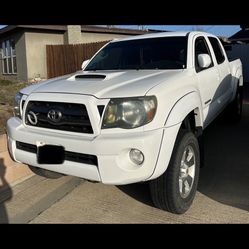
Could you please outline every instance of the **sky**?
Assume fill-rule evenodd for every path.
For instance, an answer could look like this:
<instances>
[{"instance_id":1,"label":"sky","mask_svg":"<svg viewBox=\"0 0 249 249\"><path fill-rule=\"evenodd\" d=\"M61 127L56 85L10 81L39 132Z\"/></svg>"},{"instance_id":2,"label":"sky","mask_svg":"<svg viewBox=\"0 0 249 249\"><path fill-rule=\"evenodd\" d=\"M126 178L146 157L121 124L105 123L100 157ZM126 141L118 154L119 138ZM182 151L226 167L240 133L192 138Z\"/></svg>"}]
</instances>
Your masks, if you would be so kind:
<instances>
[{"instance_id":1,"label":"sky","mask_svg":"<svg viewBox=\"0 0 249 249\"><path fill-rule=\"evenodd\" d=\"M240 30L240 26L238 25L143 25L142 27L145 29L168 30L166 31L186 31L199 30L214 34L215 35L229 37L234 34ZM138 25L115 25L116 26L114 27L138 29ZM7 25L0 25L0 29L6 26Z\"/></svg>"},{"instance_id":2,"label":"sky","mask_svg":"<svg viewBox=\"0 0 249 249\"><path fill-rule=\"evenodd\" d=\"M234 34L240 30L240 26L238 25L143 25L142 27L145 29L168 30L166 31L186 31L199 30L214 34L215 35L229 37ZM136 25L120 25L117 27L132 28L138 28L138 26Z\"/></svg>"}]
</instances>

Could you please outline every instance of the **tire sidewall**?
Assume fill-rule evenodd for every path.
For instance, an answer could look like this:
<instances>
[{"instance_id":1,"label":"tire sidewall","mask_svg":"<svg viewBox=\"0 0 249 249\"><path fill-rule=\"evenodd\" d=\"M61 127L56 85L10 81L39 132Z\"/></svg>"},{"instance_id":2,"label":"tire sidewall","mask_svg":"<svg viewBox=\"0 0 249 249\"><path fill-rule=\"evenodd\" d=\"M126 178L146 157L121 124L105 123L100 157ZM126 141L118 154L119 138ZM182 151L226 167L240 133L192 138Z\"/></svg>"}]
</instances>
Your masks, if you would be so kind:
<instances>
[{"instance_id":1,"label":"tire sidewall","mask_svg":"<svg viewBox=\"0 0 249 249\"><path fill-rule=\"evenodd\" d=\"M168 169L167 168L166 174L172 175L171 176L172 182L167 182L172 185L172 194L174 197L174 204L177 209L182 213L189 209L192 203L196 193L198 182L199 177L200 161L200 155L198 142L196 138L192 132L180 132L179 136L177 140L174 156L173 156ZM196 165L195 166L195 173L194 182L191 190L189 194L186 198L182 198L180 194L179 185L179 179L181 160L185 149L189 144L193 149L195 156Z\"/></svg>"}]
</instances>

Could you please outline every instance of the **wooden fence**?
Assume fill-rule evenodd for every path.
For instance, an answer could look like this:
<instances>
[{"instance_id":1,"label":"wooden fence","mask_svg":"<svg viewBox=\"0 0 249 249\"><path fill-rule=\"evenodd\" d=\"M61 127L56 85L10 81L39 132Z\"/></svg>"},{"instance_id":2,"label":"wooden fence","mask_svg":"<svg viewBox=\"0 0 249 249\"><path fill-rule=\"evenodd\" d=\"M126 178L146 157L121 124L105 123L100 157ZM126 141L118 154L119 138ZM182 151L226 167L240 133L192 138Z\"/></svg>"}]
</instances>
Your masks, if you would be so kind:
<instances>
[{"instance_id":1,"label":"wooden fence","mask_svg":"<svg viewBox=\"0 0 249 249\"><path fill-rule=\"evenodd\" d=\"M84 44L66 45L46 45L47 65L47 78L51 78L71 73L81 69L82 61L89 59L103 46L110 41L102 41L104 42L88 43Z\"/></svg>"}]
</instances>

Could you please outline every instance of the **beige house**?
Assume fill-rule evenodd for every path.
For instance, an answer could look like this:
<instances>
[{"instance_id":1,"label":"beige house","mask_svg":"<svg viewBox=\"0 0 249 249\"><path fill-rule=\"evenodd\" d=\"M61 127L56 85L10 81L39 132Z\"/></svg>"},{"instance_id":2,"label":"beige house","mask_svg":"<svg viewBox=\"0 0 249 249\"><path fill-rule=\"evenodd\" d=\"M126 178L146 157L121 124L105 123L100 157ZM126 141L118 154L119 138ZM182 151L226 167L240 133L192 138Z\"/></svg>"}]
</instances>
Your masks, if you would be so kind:
<instances>
[{"instance_id":1,"label":"beige house","mask_svg":"<svg viewBox=\"0 0 249 249\"><path fill-rule=\"evenodd\" d=\"M120 38L154 31L148 30L146 31L142 30L110 28L96 26L76 25L10 25L0 30L0 78L21 81L30 81L36 78L47 79L46 49L46 45L65 44L89 43L109 40L116 38Z\"/></svg>"}]
</instances>

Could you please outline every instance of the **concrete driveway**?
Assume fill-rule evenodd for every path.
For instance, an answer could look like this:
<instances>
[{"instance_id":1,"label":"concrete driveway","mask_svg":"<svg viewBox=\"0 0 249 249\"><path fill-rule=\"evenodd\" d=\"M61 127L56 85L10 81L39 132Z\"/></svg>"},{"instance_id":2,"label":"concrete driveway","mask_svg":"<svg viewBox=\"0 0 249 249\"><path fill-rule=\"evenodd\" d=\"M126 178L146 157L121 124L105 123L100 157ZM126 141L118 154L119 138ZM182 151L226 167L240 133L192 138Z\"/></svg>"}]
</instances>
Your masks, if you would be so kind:
<instances>
[{"instance_id":1,"label":"concrete driveway","mask_svg":"<svg viewBox=\"0 0 249 249\"><path fill-rule=\"evenodd\" d=\"M244 105L243 116L242 120L238 125L230 124L221 117L217 120L206 130L205 137L205 167L201 169L199 185L197 194L191 209L183 215L175 215L158 209L154 207L150 198L148 186L145 184L135 184L124 186L109 186L98 183L83 182L70 193L31 221L31 223L249 223L249 105Z\"/></svg>"}]
</instances>

